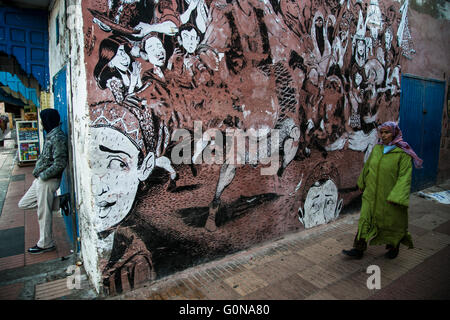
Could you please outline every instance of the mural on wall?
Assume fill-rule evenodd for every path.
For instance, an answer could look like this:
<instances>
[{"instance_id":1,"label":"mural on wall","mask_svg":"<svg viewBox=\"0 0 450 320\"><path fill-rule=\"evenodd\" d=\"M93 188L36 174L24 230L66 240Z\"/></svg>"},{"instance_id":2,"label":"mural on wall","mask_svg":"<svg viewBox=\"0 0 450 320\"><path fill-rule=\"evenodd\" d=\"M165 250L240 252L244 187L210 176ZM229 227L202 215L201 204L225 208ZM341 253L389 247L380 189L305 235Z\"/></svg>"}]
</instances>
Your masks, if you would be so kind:
<instances>
[{"instance_id":1,"label":"mural on wall","mask_svg":"<svg viewBox=\"0 0 450 320\"><path fill-rule=\"evenodd\" d=\"M336 220L344 207L359 196L356 184L357 176L377 140L376 125L389 120L398 120L400 93L401 60L414 57L414 46L408 25L408 1L348 0L320 0L302 1L278 0L84 0L85 50L91 123L91 157L93 205L101 255L105 289L112 293L120 292L137 284L246 247L296 229L309 228ZM255 139L267 138L266 145L254 152L250 148L234 152L220 143L221 133L228 142L243 133L252 133ZM276 163L276 170L269 174L260 174L270 161ZM174 161L173 155L181 150L185 162ZM215 161L219 158L238 161ZM200 139L195 138L200 129Z\"/></svg>"}]
</instances>

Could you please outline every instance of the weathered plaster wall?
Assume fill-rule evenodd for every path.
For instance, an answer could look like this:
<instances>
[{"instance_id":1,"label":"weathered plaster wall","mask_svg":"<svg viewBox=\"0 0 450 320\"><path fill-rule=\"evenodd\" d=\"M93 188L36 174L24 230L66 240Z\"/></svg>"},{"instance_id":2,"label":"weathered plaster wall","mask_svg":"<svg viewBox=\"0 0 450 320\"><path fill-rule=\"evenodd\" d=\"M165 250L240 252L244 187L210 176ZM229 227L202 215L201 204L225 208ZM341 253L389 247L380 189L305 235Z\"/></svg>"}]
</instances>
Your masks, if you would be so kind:
<instances>
[{"instance_id":1,"label":"weathered plaster wall","mask_svg":"<svg viewBox=\"0 0 450 320\"><path fill-rule=\"evenodd\" d=\"M409 20L411 28L411 35L414 40L416 53L415 59L404 63L403 72L413 74L418 76L446 81L447 87L450 79L450 18L449 11L450 3L447 1L417 1L412 4L409 16ZM441 182L450 179L450 132L447 96L447 92L445 93L444 106L434 106L443 109L441 145L437 182Z\"/></svg>"},{"instance_id":2,"label":"weathered plaster wall","mask_svg":"<svg viewBox=\"0 0 450 320\"><path fill-rule=\"evenodd\" d=\"M68 62L69 44L68 30L66 30L66 17L65 0L56 0L53 5L49 13L49 57L50 83L53 84L53 76ZM57 28L59 31L57 34Z\"/></svg>"},{"instance_id":3,"label":"weathered plaster wall","mask_svg":"<svg viewBox=\"0 0 450 320\"><path fill-rule=\"evenodd\" d=\"M129 289L145 280L158 278L201 262L216 258L292 231L334 221L359 195L356 184L359 173L377 139L376 126L385 121L398 119L401 74L405 69L405 61L413 71L419 49L407 21L408 3L395 1L321 0L306 1L212 0L142 0L130 1L84 0L82 5L83 29L78 34L83 36L83 49L73 54L86 64L83 69L76 61L72 73L86 79L87 92L78 82L74 102L74 122L77 129L79 170L80 218L85 263L100 287L111 293ZM204 147L193 138L197 120L202 130L215 129L223 135L229 130L269 132L274 137L276 128L281 138L270 145L280 151L280 159L268 158L282 168L270 175L261 175L266 158L259 152L255 163L238 164L178 163L176 158L183 144L172 136L180 132L191 136L182 154L188 159L211 154L211 146L195 151L194 146ZM246 159L249 153L237 151L237 156ZM222 149L215 149L214 159L219 159Z\"/></svg>"},{"instance_id":4,"label":"weathered plaster wall","mask_svg":"<svg viewBox=\"0 0 450 320\"><path fill-rule=\"evenodd\" d=\"M97 236L92 223L92 205L89 201L92 197L90 191L86 186L90 186L88 159L89 155L85 147L89 143L88 126L89 110L87 105L86 76L84 62L84 53L83 24L81 4L81 0L58 0L53 3L49 17L50 69L51 81L53 81L53 76L66 66L68 114L70 118L71 134L70 138L72 150L76 203L76 208L78 216L81 242L81 253L84 267L96 289L100 291L101 277L98 258L101 254L97 249ZM59 20L59 33L56 32L56 20Z\"/></svg>"},{"instance_id":5,"label":"weathered plaster wall","mask_svg":"<svg viewBox=\"0 0 450 320\"><path fill-rule=\"evenodd\" d=\"M81 252L83 261L83 265L97 290L101 290L101 279L102 275L99 266L99 259L102 255L98 245L98 239L94 223L94 218L92 212L93 203L92 202L93 196L89 187L91 184L91 175L89 162L90 158L88 147L90 143L89 126L89 109L87 103L87 86L88 78L86 74L84 49L85 45L84 38L84 22L82 18L82 0L70 0L66 9L68 22L67 25L70 31L70 63L68 70L71 85L70 100L73 128L73 134L72 138L73 144L74 168L74 173L76 178L77 211L79 219L79 224L81 243Z\"/></svg>"}]
</instances>

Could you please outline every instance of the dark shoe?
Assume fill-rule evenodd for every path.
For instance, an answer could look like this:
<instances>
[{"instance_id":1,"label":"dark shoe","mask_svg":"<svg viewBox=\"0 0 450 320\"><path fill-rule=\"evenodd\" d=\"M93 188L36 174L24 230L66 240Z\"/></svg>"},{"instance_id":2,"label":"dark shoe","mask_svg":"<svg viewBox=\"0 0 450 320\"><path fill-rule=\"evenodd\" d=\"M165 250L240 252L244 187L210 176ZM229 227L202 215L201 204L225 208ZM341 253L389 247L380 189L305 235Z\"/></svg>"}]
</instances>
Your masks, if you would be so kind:
<instances>
[{"instance_id":1,"label":"dark shoe","mask_svg":"<svg viewBox=\"0 0 450 320\"><path fill-rule=\"evenodd\" d=\"M36 245L33 247L28 249L28 252L32 254L38 254L55 250L56 248L56 246L54 246L47 248L41 248Z\"/></svg>"},{"instance_id":2,"label":"dark shoe","mask_svg":"<svg viewBox=\"0 0 450 320\"><path fill-rule=\"evenodd\" d=\"M390 250L390 249L394 248L392 245L388 244L387 244L385 248L386 250Z\"/></svg>"},{"instance_id":3,"label":"dark shoe","mask_svg":"<svg viewBox=\"0 0 450 320\"><path fill-rule=\"evenodd\" d=\"M342 253L350 257L357 259L361 259L363 256L363 251L358 250L354 248L350 250L342 250Z\"/></svg>"},{"instance_id":4,"label":"dark shoe","mask_svg":"<svg viewBox=\"0 0 450 320\"><path fill-rule=\"evenodd\" d=\"M397 248L393 248L389 249L389 251L385 253L385 257L389 259L393 259L397 257L399 252L399 247L395 247Z\"/></svg>"}]
</instances>

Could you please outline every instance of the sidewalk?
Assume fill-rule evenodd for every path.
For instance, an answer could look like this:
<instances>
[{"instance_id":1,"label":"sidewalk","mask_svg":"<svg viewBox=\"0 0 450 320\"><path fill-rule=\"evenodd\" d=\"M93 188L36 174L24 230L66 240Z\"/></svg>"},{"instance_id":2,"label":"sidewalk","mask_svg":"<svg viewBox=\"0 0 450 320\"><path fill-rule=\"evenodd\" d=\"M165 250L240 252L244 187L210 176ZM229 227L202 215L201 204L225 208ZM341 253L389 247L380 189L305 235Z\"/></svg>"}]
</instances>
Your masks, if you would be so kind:
<instances>
[{"instance_id":1,"label":"sidewalk","mask_svg":"<svg viewBox=\"0 0 450 320\"><path fill-rule=\"evenodd\" d=\"M292 300L300 299L313 300L412 299L450 299L450 206L423 199L412 193L410 203L409 230L413 237L415 248L410 250L401 247L399 256L393 260L389 260L384 257L385 249L381 246L370 246L362 260L351 260L340 253L343 248L351 248L357 227L359 213L344 215L336 222L286 236L281 239L226 257L222 259L186 270L135 290L109 299L190 300ZM367 281L371 274L366 273L369 265L379 266L381 273L381 289L368 290ZM450 190L450 180L443 184L423 191L434 191Z\"/></svg>"},{"instance_id":2,"label":"sidewalk","mask_svg":"<svg viewBox=\"0 0 450 320\"><path fill-rule=\"evenodd\" d=\"M74 256L71 251L72 245L66 231L64 220L60 213L53 215L53 227L56 250L36 255L28 254L27 249L35 245L39 239L39 229L36 209L30 210L21 210L17 205L21 198L31 185L34 179L32 172L34 165L21 167L17 166L17 148L14 148L14 140L5 140L5 146L0 148L0 206L1 210L0 221L0 300L5 299L43 299L69 297L74 294L79 296L80 292L71 292L66 285L66 271L69 266L74 264ZM88 288L86 278L84 274L83 281L84 288Z\"/></svg>"},{"instance_id":3,"label":"sidewalk","mask_svg":"<svg viewBox=\"0 0 450 320\"><path fill-rule=\"evenodd\" d=\"M86 274L82 271L82 290L68 290L66 269L74 263L74 255L70 253L71 244L67 236L62 216L58 214L54 215L54 231L58 250L35 256L28 254L25 250L36 243L38 236L36 210L20 210L17 206L18 201L32 183L31 167L19 167L13 162L17 149L4 146L0 151L0 204L3 208L0 217L0 299L95 299L118 300L126 299L173 300L291 300L304 299L308 300L373 299L450 299L450 205L445 205L419 197L415 194L411 195L409 215L410 228L416 248L409 250L402 246L398 257L393 260L384 259L385 247L377 246L370 247L362 260L350 260L341 254L342 249L351 247L357 227L359 213L344 214L335 222L289 235L218 260L185 270L121 295L110 297L97 296L88 282ZM381 289L369 290L366 285L369 275L366 268L371 265L378 265L381 271ZM439 191L450 189L450 180L443 184L423 191Z\"/></svg>"}]
</instances>

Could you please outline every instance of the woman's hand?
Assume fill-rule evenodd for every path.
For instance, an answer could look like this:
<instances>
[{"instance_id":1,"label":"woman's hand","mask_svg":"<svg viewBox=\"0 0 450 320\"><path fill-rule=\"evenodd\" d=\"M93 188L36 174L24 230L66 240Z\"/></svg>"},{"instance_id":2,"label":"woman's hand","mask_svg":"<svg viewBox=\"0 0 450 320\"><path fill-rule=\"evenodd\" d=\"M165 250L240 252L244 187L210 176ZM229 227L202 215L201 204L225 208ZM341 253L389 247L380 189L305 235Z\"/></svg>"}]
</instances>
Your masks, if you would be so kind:
<instances>
[{"instance_id":1,"label":"woman's hand","mask_svg":"<svg viewBox=\"0 0 450 320\"><path fill-rule=\"evenodd\" d=\"M142 87L141 76L142 67L140 63L141 62L136 61L132 63L132 69L130 77L130 84L129 88L128 93L129 94L133 93L136 87L138 88Z\"/></svg>"}]
</instances>

